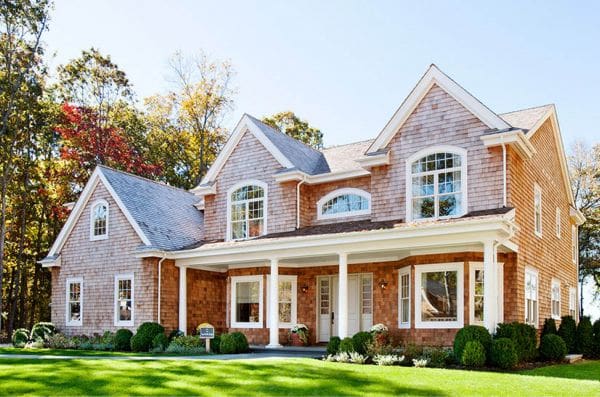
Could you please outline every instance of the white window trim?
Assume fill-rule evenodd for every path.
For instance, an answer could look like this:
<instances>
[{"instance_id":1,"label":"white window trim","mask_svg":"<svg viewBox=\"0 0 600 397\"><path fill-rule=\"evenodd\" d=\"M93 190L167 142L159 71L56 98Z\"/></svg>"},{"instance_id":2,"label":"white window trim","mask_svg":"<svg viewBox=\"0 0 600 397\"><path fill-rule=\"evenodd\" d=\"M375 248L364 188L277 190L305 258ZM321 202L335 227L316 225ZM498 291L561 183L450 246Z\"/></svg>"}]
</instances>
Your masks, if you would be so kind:
<instances>
[{"instance_id":1,"label":"white window trim","mask_svg":"<svg viewBox=\"0 0 600 397\"><path fill-rule=\"evenodd\" d=\"M415 309L415 328L428 329L449 329L462 328L464 324L464 262L456 262L454 263L428 265L419 265L415 266ZM438 272L442 271L457 271L457 321L421 321L421 306L422 300L420 291L421 287L422 273L433 272Z\"/></svg>"},{"instance_id":2,"label":"white window trim","mask_svg":"<svg viewBox=\"0 0 600 397\"><path fill-rule=\"evenodd\" d=\"M542 189L536 182L534 185L533 215L534 214L533 222L534 224L534 234L539 237L542 237L543 229L543 210L542 193ZM537 216L536 197L539 194L539 211L540 221L539 223L540 227L539 231L537 230L536 217Z\"/></svg>"},{"instance_id":3,"label":"white window trim","mask_svg":"<svg viewBox=\"0 0 600 397\"><path fill-rule=\"evenodd\" d=\"M578 262L578 256L579 252L578 243L578 231L576 226L572 224L572 235L571 239L572 239L571 243L572 245L571 249L572 259L573 263L577 264Z\"/></svg>"},{"instance_id":4,"label":"white window trim","mask_svg":"<svg viewBox=\"0 0 600 397\"><path fill-rule=\"evenodd\" d=\"M66 278L66 291L65 298L66 296L65 305L65 321L66 326L82 326L84 298L83 293L83 277L75 277L71 278ZM70 311L70 285L80 283L80 319L75 321L71 320Z\"/></svg>"},{"instance_id":5,"label":"white window trim","mask_svg":"<svg viewBox=\"0 0 600 397\"><path fill-rule=\"evenodd\" d=\"M104 240L108 239L109 229L109 205L107 201L103 199L99 199L94 201L91 207L90 214L90 241ZM106 233L102 235L94 235L94 209L99 205L104 205L106 208Z\"/></svg>"},{"instance_id":6,"label":"white window trim","mask_svg":"<svg viewBox=\"0 0 600 397\"><path fill-rule=\"evenodd\" d=\"M556 234L557 238L561 238L562 227L561 222L561 209L557 207L556 210Z\"/></svg>"},{"instance_id":7,"label":"white window trim","mask_svg":"<svg viewBox=\"0 0 600 397\"><path fill-rule=\"evenodd\" d=\"M551 282L550 298L551 302L551 318L552 318L556 320L560 320L561 316L561 287L560 280L553 278ZM559 287L558 288L558 312L556 315L553 311L553 304L554 300L553 291L555 286Z\"/></svg>"},{"instance_id":8,"label":"white window trim","mask_svg":"<svg viewBox=\"0 0 600 397\"><path fill-rule=\"evenodd\" d=\"M283 322L279 321L278 327L285 329L290 329L294 327L297 323L297 275L278 275L278 282L287 281L292 283L291 320L290 322ZM270 296L269 277L267 277L267 285L266 283L267 297L266 299L267 303L267 319L269 318L270 308Z\"/></svg>"},{"instance_id":9,"label":"white window trim","mask_svg":"<svg viewBox=\"0 0 600 397\"><path fill-rule=\"evenodd\" d=\"M262 235L266 235L268 233L267 229L268 221L268 184L259 180L252 179L239 182L230 187L227 191L227 220L225 241L232 241L231 216L231 194L236 190L245 186L254 185L258 186L262 188L264 192L263 203L263 231ZM236 241L251 239L257 237L251 237L244 239L236 239Z\"/></svg>"},{"instance_id":10,"label":"white window trim","mask_svg":"<svg viewBox=\"0 0 600 397\"><path fill-rule=\"evenodd\" d=\"M539 294L540 284L539 273L537 269L527 266L525 269L525 276L528 273L536 277L536 302L537 306L536 313L536 317L534 323L530 324L537 328L539 324L539 310L540 307L539 302ZM524 322L527 323L526 319L527 315L527 289L526 276L524 280L525 281L524 286L525 296L524 303L525 307L524 318Z\"/></svg>"},{"instance_id":11,"label":"white window trim","mask_svg":"<svg viewBox=\"0 0 600 397\"><path fill-rule=\"evenodd\" d=\"M405 329L409 329L411 326L411 312L412 300L411 266L407 266L399 270L398 283L398 328ZM403 276L408 275L408 302L409 300L408 309L408 322L402 322L402 315L401 311L402 307L402 293L401 288L402 286L401 281Z\"/></svg>"},{"instance_id":12,"label":"white window trim","mask_svg":"<svg viewBox=\"0 0 600 397\"><path fill-rule=\"evenodd\" d=\"M419 151L410 156L406 161L405 166L406 218L408 222L419 222L437 219L446 219L460 217L467 213L468 205L468 187L467 160L468 150L459 147L447 145L439 145L426 148ZM417 160L425 156L440 152L444 152L456 154L461 156L461 212L453 216L437 217L413 219L412 214L412 163Z\"/></svg>"},{"instance_id":13,"label":"white window trim","mask_svg":"<svg viewBox=\"0 0 600 397\"><path fill-rule=\"evenodd\" d=\"M133 326L135 318L135 297L134 276L133 272L126 274L119 274L115 275L114 280L114 303L113 307L114 313L114 326ZM118 286L120 280L131 280L131 320L123 321L119 320L119 307L118 292L119 284Z\"/></svg>"},{"instance_id":14,"label":"white window trim","mask_svg":"<svg viewBox=\"0 0 600 397\"><path fill-rule=\"evenodd\" d=\"M317 203L317 220L329 219L333 219L356 216L371 214L371 194L368 192L361 189L353 188L342 188L333 191L322 197ZM364 210L353 211L331 214L322 214L322 208L325 203L334 198L345 194L352 195L357 195L367 199L368 203L368 209Z\"/></svg>"},{"instance_id":15,"label":"white window trim","mask_svg":"<svg viewBox=\"0 0 600 397\"><path fill-rule=\"evenodd\" d=\"M231 277L231 307L230 312L231 328L263 328L263 311L264 307L263 298L263 275L256 275L254 276L235 276ZM250 322L248 323L236 321L236 297L237 293L236 288L236 284L240 282L255 282L259 281L259 320L256 322Z\"/></svg>"},{"instance_id":16,"label":"white window trim","mask_svg":"<svg viewBox=\"0 0 600 397\"><path fill-rule=\"evenodd\" d=\"M474 298L475 288L475 274L476 270L484 271L484 264L481 262L470 262L469 265L469 324L473 325L483 325L484 321L475 321L474 308L475 302ZM485 303L485 296L484 298L484 305ZM485 282L484 284L484 290L485 288Z\"/></svg>"}]
</instances>

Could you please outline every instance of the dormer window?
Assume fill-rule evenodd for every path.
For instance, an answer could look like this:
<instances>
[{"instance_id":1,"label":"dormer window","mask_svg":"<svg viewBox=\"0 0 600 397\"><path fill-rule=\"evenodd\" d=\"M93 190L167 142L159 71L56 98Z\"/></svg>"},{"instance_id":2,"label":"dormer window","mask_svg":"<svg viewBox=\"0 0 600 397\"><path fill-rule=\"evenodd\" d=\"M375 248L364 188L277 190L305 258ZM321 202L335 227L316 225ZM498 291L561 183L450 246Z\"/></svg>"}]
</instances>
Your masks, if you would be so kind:
<instances>
[{"instance_id":1,"label":"dormer window","mask_svg":"<svg viewBox=\"0 0 600 397\"><path fill-rule=\"evenodd\" d=\"M231 188L228 193L228 239L235 240L247 239L260 236L266 234L266 207L267 185L260 181L251 181L245 183L240 186L239 184Z\"/></svg>"},{"instance_id":2,"label":"dormer window","mask_svg":"<svg viewBox=\"0 0 600 397\"><path fill-rule=\"evenodd\" d=\"M368 192L358 189L350 188L334 190L320 199L317 204L317 219L327 219L343 217L356 216L370 214L371 210L371 196Z\"/></svg>"},{"instance_id":3,"label":"dormer window","mask_svg":"<svg viewBox=\"0 0 600 397\"><path fill-rule=\"evenodd\" d=\"M407 218L414 220L444 218L463 215L467 207L466 198L466 151L460 148L450 147L435 147L416 153L407 160Z\"/></svg>"},{"instance_id":4,"label":"dormer window","mask_svg":"<svg viewBox=\"0 0 600 397\"><path fill-rule=\"evenodd\" d=\"M97 240L106 239L108 236L108 220L109 208L108 203L104 200L98 200L91 206L90 231L90 240Z\"/></svg>"}]
</instances>

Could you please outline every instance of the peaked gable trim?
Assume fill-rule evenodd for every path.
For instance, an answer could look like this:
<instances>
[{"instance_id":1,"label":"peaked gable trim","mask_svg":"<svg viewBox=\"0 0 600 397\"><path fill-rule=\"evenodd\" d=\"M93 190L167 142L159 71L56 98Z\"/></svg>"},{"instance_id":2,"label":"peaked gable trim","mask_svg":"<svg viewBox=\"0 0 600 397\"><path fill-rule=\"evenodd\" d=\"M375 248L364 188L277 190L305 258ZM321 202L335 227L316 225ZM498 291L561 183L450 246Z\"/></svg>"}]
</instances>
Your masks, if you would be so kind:
<instances>
[{"instance_id":1,"label":"peaked gable trim","mask_svg":"<svg viewBox=\"0 0 600 397\"><path fill-rule=\"evenodd\" d=\"M200 185L207 185L214 181L219 172L223 167L239 143L246 130L253 134L260 142L284 168L294 168L293 163L285 156L281 152L265 135L248 114L244 114L236 126L227 142L202 180ZM199 193L199 186L191 190L193 193Z\"/></svg>"},{"instance_id":2,"label":"peaked gable trim","mask_svg":"<svg viewBox=\"0 0 600 397\"><path fill-rule=\"evenodd\" d=\"M96 167L71 212L66 222L52 246L48 254L48 258L58 255L72 231L75 225L80 218L89 200L96 188L99 182L103 184L119 208L131 225L142 241L147 246L151 246L151 243L138 224L127 209L102 172L100 167Z\"/></svg>"},{"instance_id":3,"label":"peaked gable trim","mask_svg":"<svg viewBox=\"0 0 600 397\"><path fill-rule=\"evenodd\" d=\"M372 144L366 152L369 153L384 149L420 103L433 86L437 85L477 117L490 128L500 130L510 128L509 124L496 114L484 105L476 98L448 76L441 71L436 65L432 64L400 106Z\"/></svg>"}]
</instances>

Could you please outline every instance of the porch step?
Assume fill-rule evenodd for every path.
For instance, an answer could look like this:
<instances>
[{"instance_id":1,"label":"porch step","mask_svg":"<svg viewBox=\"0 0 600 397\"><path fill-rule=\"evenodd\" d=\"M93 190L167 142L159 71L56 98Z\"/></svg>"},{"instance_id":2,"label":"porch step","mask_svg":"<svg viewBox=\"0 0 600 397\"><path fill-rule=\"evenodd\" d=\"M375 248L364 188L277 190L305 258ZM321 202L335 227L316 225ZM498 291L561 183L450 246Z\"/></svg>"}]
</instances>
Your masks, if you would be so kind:
<instances>
[{"instance_id":1,"label":"porch step","mask_svg":"<svg viewBox=\"0 0 600 397\"><path fill-rule=\"evenodd\" d=\"M583 356L582 354L570 354L565 356L565 360L569 363L573 363L582 360Z\"/></svg>"},{"instance_id":2,"label":"porch step","mask_svg":"<svg viewBox=\"0 0 600 397\"><path fill-rule=\"evenodd\" d=\"M325 354L326 352L326 346L304 346L300 347L296 346L282 346L284 347L274 349L268 348L264 345L250 345L250 349L254 352L272 351L283 352L298 353Z\"/></svg>"}]
</instances>

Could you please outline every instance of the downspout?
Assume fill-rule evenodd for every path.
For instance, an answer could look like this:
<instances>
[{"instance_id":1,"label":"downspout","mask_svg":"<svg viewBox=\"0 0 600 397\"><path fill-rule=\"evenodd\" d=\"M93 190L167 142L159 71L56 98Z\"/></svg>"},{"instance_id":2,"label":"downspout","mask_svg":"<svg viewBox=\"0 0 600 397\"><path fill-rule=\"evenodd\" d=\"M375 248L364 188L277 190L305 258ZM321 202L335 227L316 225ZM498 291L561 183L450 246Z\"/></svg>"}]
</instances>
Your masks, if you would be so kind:
<instances>
[{"instance_id":1,"label":"downspout","mask_svg":"<svg viewBox=\"0 0 600 397\"><path fill-rule=\"evenodd\" d=\"M300 227L300 189L301 185L305 183L305 177L303 176L301 180L297 185L297 209L297 216L296 229L299 229Z\"/></svg>"},{"instance_id":2,"label":"downspout","mask_svg":"<svg viewBox=\"0 0 600 397\"><path fill-rule=\"evenodd\" d=\"M160 324L161 322L161 279L162 267L162 263L166 258L166 252L162 251L163 256L158 262L158 312L158 316L157 323Z\"/></svg>"},{"instance_id":3,"label":"downspout","mask_svg":"<svg viewBox=\"0 0 600 397\"><path fill-rule=\"evenodd\" d=\"M503 136L501 136L501 143L503 155L503 207L506 208L507 206L507 171L506 148L506 144L504 143Z\"/></svg>"}]
</instances>

